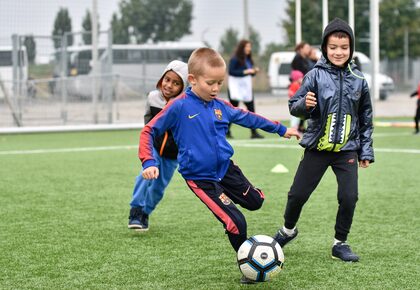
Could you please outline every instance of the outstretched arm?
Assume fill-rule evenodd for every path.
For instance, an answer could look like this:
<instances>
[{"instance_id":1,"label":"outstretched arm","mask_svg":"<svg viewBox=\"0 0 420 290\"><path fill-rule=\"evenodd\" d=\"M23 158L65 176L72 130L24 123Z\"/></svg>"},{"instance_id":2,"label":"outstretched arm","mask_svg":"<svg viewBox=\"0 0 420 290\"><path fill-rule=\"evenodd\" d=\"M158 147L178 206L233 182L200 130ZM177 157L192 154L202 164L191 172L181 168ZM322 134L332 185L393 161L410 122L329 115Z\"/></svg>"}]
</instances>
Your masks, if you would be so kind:
<instances>
[{"instance_id":1,"label":"outstretched arm","mask_svg":"<svg viewBox=\"0 0 420 290\"><path fill-rule=\"evenodd\" d=\"M225 101L229 114L229 118L231 122L248 128L255 129L261 129L267 132L272 133L276 133L283 137L287 138L291 138L293 136L300 137L299 133L294 129L288 128L280 123L281 122L272 121L262 116L249 111L244 110L240 108L234 107L230 104Z\"/></svg>"}]
</instances>

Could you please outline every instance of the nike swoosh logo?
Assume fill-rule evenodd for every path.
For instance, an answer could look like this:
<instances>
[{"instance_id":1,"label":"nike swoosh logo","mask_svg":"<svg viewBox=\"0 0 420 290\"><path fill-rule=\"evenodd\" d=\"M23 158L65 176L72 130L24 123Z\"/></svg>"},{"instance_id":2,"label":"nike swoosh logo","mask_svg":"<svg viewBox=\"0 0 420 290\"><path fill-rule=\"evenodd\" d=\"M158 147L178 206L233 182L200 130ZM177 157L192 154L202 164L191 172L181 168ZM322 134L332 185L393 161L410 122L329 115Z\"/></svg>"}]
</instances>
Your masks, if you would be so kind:
<instances>
[{"instance_id":1,"label":"nike swoosh logo","mask_svg":"<svg viewBox=\"0 0 420 290\"><path fill-rule=\"evenodd\" d=\"M245 191L247 192L243 192L243 196L246 196L247 195L249 191L251 186L249 186L247 190Z\"/></svg>"},{"instance_id":2,"label":"nike swoosh logo","mask_svg":"<svg viewBox=\"0 0 420 290\"><path fill-rule=\"evenodd\" d=\"M192 119L199 115L201 113L199 113L192 115L188 115L188 118L191 119Z\"/></svg>"}]
</instances>

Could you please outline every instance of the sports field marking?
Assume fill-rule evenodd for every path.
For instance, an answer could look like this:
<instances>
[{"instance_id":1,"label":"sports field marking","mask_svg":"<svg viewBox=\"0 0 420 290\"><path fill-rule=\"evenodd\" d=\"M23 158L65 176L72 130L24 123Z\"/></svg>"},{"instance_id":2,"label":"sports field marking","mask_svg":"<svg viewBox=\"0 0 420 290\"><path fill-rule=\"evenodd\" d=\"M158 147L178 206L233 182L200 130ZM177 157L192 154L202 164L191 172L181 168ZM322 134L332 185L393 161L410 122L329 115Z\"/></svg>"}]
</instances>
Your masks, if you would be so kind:
<instances>
[{"instance_id":1,"label":"sports field marking","mask_svg":"<svg viewBox=\"0 0 420 290\"><path fill-rule=\"evenodd\" d=\"M90 147L59 148L53 149L44 149L26 150L22 150L0 151L0 155L14 155L37 154L62 153L82 152L101 151L124 150L128 150L137 149L139 145L123 145L121 146L112 146ZM260 144L249 142L245 143L239 142L232 142L233 145L237 147L252 148L268 148L291 149L297 149L302 150L303 148L298 145L278 144ZM374 148L375 152L397 153L414 154L420 154L420 149L389 148Z\"/></svg>"},{"instance_id":2,"label":"sports field marking","mask_svg":"<svg viewBox=\"0 0 420 290\"><path fill-rule=\"evenodd\" d=\"M46 149L24 150L2 151L0 151L0 155L12 155L35 154L58 153L80 152L97 151L121 150L125 150L137 149L139 145L126 145L124 146L113 146L91 147L82 147L68 148Z\"/></svg>"}]
</instances>

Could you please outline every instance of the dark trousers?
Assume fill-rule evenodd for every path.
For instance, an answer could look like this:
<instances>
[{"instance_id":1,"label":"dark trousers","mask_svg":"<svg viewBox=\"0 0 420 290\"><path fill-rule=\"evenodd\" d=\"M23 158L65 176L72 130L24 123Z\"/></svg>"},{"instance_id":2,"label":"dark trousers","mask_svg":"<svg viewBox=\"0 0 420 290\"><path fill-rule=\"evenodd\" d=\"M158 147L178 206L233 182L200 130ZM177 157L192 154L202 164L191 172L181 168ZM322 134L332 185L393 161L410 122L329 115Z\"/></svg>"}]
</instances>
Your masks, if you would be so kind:
<instances>
[{"instance_id":1,"label":"dark trousers","mask_svg":"<svg viewBox=\"0 0 420 290\"><path fill-rule=\"evenodd\" d=\"M208 180L186 180L187 184L196 195L208 208L221 223L223 224L231 244L236 252L242 244L247 238L247 224L244 216L235 204L237 204L249 210L257 210L262 206L264 199L264 193L259 189L254 187L243 174L239 167L231 161L229 168L223 179L219 182Z\"/></svg>"},{"instance_id":2,"label":"dark trousers","mask_svg":"<svg viewBox=\"0 0 420 290\"><path fill-rule=\"evenodd\" d=\"M356 152L352 151L345 151L336 153L330 152L305 150L303 159L301 160L288 196L287 204L284 216L285 222L285 227L291 229L296 225L304 205L317 186L328 167L331 166L337 180L338 188L337 196L339 205L336 217L335 232L335 238L342 241L346 241L350 230L357 200L358 200L358 156Z\"/></svg>"},{"instance_id":3,"label":"dark trousers","mask_svg":"<svg viewBox=\"0 0 420 290\"><path fill-rule=\"evenodd\" d=\"M419 132L419 128L420 112L420 99L417 100L417 105L416 114L414 118L415 124L415 128L416 132Z\"/></svg>"},{"instance_id":4,"label":"dark trousers","mask_svg":"<svg viewBox=\"0 0 420 290\"><path fill-rule=\"evenodd\" d=\"M253 112L255 112L255 108L254 99L251 100L253 101L248 102L244 102L245 105L248 111ZM240 101L233 100L230 98L230 94L228 89L228 97L229 101L234 107L238 107L240 102ZM251 133L254 134L256 134L256 129L251 129ZM230 124L229 122L228 129L228 135L230 132L231 122Z\"/></svg>"}]
</instances>

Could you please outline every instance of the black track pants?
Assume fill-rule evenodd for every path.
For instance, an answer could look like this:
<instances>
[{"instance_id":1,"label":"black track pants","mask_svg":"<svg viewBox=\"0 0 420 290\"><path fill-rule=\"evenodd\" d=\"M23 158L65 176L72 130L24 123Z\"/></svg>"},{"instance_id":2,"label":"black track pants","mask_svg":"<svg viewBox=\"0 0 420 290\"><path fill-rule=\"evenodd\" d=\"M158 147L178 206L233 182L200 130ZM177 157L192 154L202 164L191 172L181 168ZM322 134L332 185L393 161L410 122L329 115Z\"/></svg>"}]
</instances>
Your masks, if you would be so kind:
<instances>
[{"instance_id":1,"label":"black track pants","mask_svg":"<svg viewBox=\"0 0 420 290\"><path fill-rule=\"evenodd\" d=\"M356 152L352 151L345 151L336 153L332 152L316 151L305 150L303 159L301 160L288 196L287 204L284 216L285 222L285 227L291 229L296 225L304 205L319 183L322 177L330 165L336 177L338 185L337 197L339 206L336 218L335 231L335 238L342 241L346 241L350 230L358 196L358 157Z\"/></svg>"}]
</instances>

